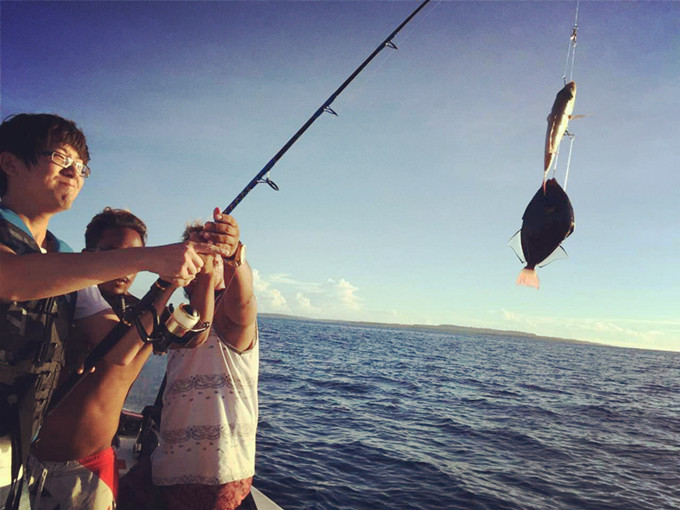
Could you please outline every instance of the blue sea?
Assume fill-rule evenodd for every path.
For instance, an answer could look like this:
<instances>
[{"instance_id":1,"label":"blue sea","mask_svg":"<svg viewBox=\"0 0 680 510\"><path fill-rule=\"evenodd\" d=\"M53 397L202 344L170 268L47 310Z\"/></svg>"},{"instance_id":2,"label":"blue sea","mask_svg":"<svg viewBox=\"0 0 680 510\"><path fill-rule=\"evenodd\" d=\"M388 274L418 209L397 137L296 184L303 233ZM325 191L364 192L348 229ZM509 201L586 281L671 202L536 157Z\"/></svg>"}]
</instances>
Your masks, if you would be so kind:
<instances>
[{"instance_id":1,"label":"blue sea","mask_svg":"<svg viewBox=\"0 0 680 510\"><path fill-rule=\"evenodd\" d=\"M680 509L680 353L637 350L515 337L467 335L276 318L260 318L261 346L260 406L255 485L285 509L425 509ZM133 389L126 406L135 410L152 401L163 374L163 358L153 357Z\"/></svg>"}]
</instances>

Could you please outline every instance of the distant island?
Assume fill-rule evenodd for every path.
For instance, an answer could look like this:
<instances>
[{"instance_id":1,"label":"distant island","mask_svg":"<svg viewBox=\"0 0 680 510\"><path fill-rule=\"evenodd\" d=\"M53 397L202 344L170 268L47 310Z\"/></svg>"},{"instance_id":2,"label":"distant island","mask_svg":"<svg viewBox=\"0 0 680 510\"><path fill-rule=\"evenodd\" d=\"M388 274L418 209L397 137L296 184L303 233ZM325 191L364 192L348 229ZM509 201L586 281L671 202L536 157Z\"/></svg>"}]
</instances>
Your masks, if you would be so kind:
<instances>
[{"instance_id":1,"label":"distant island","mask_svg":"<svg viewBox=\"0 0 680 510\"><path fill-rule=\"evenodd\" d=\"M545 336L521 331L505 330L500 330L484 328L466 327L446 324L433 326L434 325L408 324L386 323L355 321L336 320L332 319L317 319L306 317L272 313L260 313L259 317L268 318L339 324L344 324L363 327L396 329L405 330L412 330L428 332L449 333L469 335L500 336L505 336L562 342L579 344L600 345L606 345L601 343L556 337Z\"/></svg>"}]
</instances>

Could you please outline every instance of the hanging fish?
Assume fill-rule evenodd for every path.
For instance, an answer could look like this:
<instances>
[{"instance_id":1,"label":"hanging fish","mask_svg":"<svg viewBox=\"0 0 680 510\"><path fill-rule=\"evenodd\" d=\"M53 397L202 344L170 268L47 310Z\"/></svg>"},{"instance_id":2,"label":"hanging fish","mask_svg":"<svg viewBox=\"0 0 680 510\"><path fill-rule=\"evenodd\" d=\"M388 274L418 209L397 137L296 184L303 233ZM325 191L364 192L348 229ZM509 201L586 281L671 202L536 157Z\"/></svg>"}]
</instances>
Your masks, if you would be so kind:
<instances>
[{"instance_id":1,"label":"hanging fish","mask_svg":"<svg viewBox=\"0 0 680 510\"><path fill-rule=\"evenodd\" d=\"M574 213L568 196L555 179L551 179L546 182L546 190L539 189L528 205L522 217L523 221L521 230L510 240L510 245L520 259L526 266L519 275L516 284L539 288L539 281L535 268L544 266L556 259L565 257L566 253L559 244L572 233L574 228ZM518 238L521 243L519 251L516 247Z\"/></svg>"},{"instance_id":2,"label":"hanging fish","mask_svg":"<svg viewBox=\"0 0 680 510\"><path fill-rule=\"evenodd\" d=\"M544 161L543 192L545 192L546 182L548 172L557 153L561 141L567 129L568 123L572 116L576 93L576 82L570 81L557 94L551 111L547 118L548 125L547 129L545 146Z\"/></svg>"}]
</instances>

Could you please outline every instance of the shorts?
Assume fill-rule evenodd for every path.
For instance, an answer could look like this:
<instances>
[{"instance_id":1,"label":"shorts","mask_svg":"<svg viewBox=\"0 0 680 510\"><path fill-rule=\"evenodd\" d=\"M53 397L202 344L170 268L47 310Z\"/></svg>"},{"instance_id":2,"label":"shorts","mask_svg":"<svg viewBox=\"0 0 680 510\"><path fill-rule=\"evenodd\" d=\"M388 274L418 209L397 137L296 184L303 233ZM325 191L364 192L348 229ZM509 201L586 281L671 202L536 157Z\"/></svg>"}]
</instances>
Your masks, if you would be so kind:
<instances>
[{"instance_id":1,"label":"shorts","mask_svg":"<svg viewBox=\"0 0 680 510\"><path fill-rule=\"evenodd\" d=\"M29 489L33 510L112 510L116 508L116 501L118 486L118 472L116 468L116 455L112 447L80 460L59 462L53 461L40 461L31 455L28 464L28 471L30 475Z\"/></svg>"}]
</instances>

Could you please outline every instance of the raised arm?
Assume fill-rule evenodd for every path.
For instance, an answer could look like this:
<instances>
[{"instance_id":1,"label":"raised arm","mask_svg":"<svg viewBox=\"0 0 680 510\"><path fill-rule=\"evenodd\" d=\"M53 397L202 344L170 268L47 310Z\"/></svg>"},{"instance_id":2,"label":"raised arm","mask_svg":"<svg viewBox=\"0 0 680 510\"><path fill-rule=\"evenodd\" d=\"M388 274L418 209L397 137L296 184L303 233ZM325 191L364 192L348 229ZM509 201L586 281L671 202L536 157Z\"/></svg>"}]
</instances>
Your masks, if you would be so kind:
<instances>
[{"instance_id":1,"label":"raised arm","mask_svg":"<svg viewBox=\"0 0 680 510\"><path fill-rule=\"evenodd\" d=\"M61 295L117 278L121 276L146 270L156 273L181 285L185 284L198 273L203 263L198 254L227 254L223 246L186 242L156 247L132 248L97 252L33 254L18 256L5 246L0 244L0 300L9 301L25 301Z\"/></svg>"},{"instance_id":2,"label":"raised arm","mask_svg":"<svg viewBox=\"0 0 680 510\"><path fill-rule=\"evenodd\" d=\"M214 221L205 224L202 234L204 240L223 246L232 256L225 261L223 274L225 290L215 306L213 326L221 339L239 352L246 350L251 347L256 335L257 323L257 305L253 289L253 279L251 269L244 257L244 251L240 246L240 232L237 222L233 217L221 214L219 209L215 209L213 213Z\"/></svg>"},{"instance_id":3,"label":"raised arm","mask_svg":"<svg viewBox=\"0 0 680 510\"><path fill-rule=\"evenodd\" d=\"M225 266L225 279L227 283L227 287L223 296L216 306L214 325L220 337L238 351L244 351L250 348L255 338L257 325L257 304L253 289L253 281L251 268L246 261L237 267Z\"/></svg>"},{"instance_id":4,"label":"raised arm","mask_svg":"<svg viewBox=\"0 0 680 510\"><path fill-rule=\"evenodd\" d=\"M208 256L204 258L204 265L201 271L190 285L190 304L200 316L200 322L208 322L212 323L214 314L215 304L215 289L221 281L221 274L215 270L221 271L221 257ZM209 328L195 336L185 347L191 348L199 346L207 340L209 333ZM179 347L171 344L170 348L175 348Z\"/></svg>"}]
</instances>

